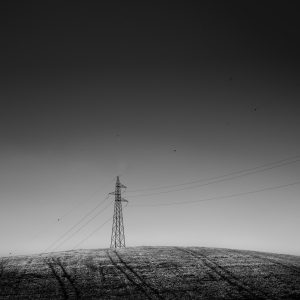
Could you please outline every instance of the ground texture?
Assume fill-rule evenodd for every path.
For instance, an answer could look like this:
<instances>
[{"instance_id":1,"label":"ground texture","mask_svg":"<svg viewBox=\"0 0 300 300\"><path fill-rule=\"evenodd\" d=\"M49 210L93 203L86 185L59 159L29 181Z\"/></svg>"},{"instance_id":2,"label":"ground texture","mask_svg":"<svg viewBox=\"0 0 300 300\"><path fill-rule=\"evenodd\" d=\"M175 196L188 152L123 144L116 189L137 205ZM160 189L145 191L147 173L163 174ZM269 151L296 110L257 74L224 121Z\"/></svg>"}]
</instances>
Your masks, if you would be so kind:
<instances>
[{"instance_id":1,"label":"ground texture","mask_svg":"<svg viewBox=\"0 0 300 300\"><path fill-rule=\"evenodd\" d=\"M0 299L300 299L300 257L256 252L224 249L191 247L186 248L178 247L136 247L115 251L107 249L72 251L37 255L0 258Z\"/></svg>"}]
</instances>

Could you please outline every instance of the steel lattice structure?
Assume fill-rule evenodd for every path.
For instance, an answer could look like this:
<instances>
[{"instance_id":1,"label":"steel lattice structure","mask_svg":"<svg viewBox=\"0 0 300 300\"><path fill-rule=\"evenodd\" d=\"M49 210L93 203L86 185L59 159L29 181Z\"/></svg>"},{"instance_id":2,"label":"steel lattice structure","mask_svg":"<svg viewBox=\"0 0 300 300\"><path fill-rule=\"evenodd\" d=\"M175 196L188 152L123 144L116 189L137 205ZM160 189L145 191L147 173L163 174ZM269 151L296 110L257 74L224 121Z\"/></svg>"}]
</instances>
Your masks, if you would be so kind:
<instances>
[{"instance_id":1,"label":"steel lattice structure","mask_svg":"<svg viewBox=\"0 0 300 300\"><path fill-rule=\"evenodd\" d=\"M123 219L122 206L122 202L128 202L127 200L122 198L121 195L121 189L127 187L121 183L118 175L117 178L115 188L115 192L109 193L116 196L115 197L114 212L112 229L111 242L110 248L125 248L125 239L124 228Z\"/></svg>"}]
</instances>

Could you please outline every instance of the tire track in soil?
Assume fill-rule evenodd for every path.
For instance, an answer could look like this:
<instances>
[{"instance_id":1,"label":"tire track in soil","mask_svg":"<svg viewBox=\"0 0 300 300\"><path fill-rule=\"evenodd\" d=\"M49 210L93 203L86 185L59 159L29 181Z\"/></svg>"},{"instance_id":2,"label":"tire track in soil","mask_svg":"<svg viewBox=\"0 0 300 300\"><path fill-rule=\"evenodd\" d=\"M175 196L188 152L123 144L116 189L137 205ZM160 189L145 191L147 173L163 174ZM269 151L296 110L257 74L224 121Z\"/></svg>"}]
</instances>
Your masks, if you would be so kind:
<instances>
[{"instance_id":1,"label":"tire track in soil","mask_svg":"<svg viewBox=\"0 0 300 300\"><path fill-rule=\"evenodd\" d=\"M176 295L176 298L183 299L183 298L181 297L185 297L184 299L188 299L186 297L190 297L190 299L194 299L194 296L192 296L191 297L190 292L195 292L199 291L200 288L198 287L191 287L184 289L180 290L176 290L177 293L180 293L180 296ZM207 274L209 278L207 279L201 279L201 281L210 282L219 280L220 279L216 277L214 273L210 272L207 272ZM183 274L179 269L177 265L175 268L177 269L173 270L172 269L172 273L176 276L179 276ZM174 248L178 250L176 247ZM179 250L181 250L180 247ZM210 267L209 270L211 270Z\"/></svg>"},{"instance_id":2,"label":"tire track in soil","mask_svg":"<svg viewBox=\"0 0 300 300\"><path fill-rule=\"evenodd\" d=\"M212 272L216 274L233 287L237 289L239 293L247 299L261 299L259 300L276 299L268 295L265 292L252 288L243 282L231 272L210 259L205 255L196 251L179 248L177 249L188 254L201 261L203 264L205 266L212 270Z\"/></svg>"},{"instance_id":3,"label":"tire track in soil","mask_svg":"<svg viewBox=\"0 0 300 300\"><path fill-rule=\"evenodd\" d=\"M101 278L104 284L105 280L106 282L106 277L104 271L103 266L99 265L99 272L101 276Z\"/></svg>"},{"instance_id":4,"label":"tire track in soil","mask_svg":"<svg viewBox=\"0 0 300 300\"><path fill-rule=\"evenodd\" d=\"M77 287L75 283L75 279L73 278L72 277L66 270L59 258L54 259L53 257L52 261L55 262L56 265L60 267L61 271L62 271L63 277L65 277L70 284L74 290L76 295L76 298L79 299L80 297L80 292Z\"/></svg>"},{"instance_id":5,"label":"tire track in soil","mask_svg":"<svg viewBox=\"0 0 300 300\"><path fill-rule=\"evenodd\" d=\"M293 272L300 274L300 267L289 265L280 261L276 260L275 258L271 258L262 253L260 254L254 254L246 253L247 256L251 256L251 257L260 259L261 260L266 260L272 263L276 264L292 271ZM239 252L235 250L231 250L231 252L235 253L239 253Z\"/></svg>"},{"instance_id":6,"label":"tire track in soil","mask_svg":"<svg viewBox=\"0 0 300 300\"><path fill-rule=\"evenodd\" d=\"M104 297L104 291L103 284L107 281L105 273L103 269L103 265L100 263L96 263L91 261L87 261L83 263L85 264L85 265L90 272L92 272L93 279L94 281L95 277L99 276L100 285L98 286L102 288L101 289L98 293L97 295L99 298L100 299ZM93 275L96 274L98 275Z\"/></svg>"},{"instance_id":7,"label":"tire track in soil","mask_svg":"<svg viewBox=\"0 0 300 300\"><path fill-rule=\"evenodd\" d=\"M272 263L283 267L288 269L293 272L296 273L300 274L300 268L298 268L295 266L291 266L271 258L258 255L251 255L251 257L257 258L261 260L266 260Z\"/></svg>"},{"instance_id":8,"label":"tire track in soil","mask_svg":"<svg viewBox=\"0 0 300 300\"><path fill-rule=\"evenodd\" d=\"M20 286L22 282L26 276L27 272L28 272L28 268L32 265L33 261L33 258L29 258L25 264L23 268L23 271L21 270L19 275L16 278L16 283L14 287L14 288L16 292L16 293L20 290Z\"/></svg>"},{"instance_id":9,"label":"tire track in soil","mask_svg":"<svg viewBox=\"0 0 300 300\"><path fill-rule=\"evenodd\" d=\"M1 290L2 290L3 283L2 281L2 277L4 277L5 269L8 262L8 259L1 259L0 266L0 296L2 296Z\"/></svg>"},{"instance_id":10,"label":"tire track in soil","mask_svg":"<svg viewBox=\"0 0 300 300\"><path fill-rule=\"evenodd\" d=\"M33 262L33 258L28 258L23 267L19 270L15 267L11 270L8 271L11 272L15 273L15 276L12 278L16 280L14 282L10 282L8 286L5 286L12 290L14 292L10 294L2 294L1 292L1 296L11 297L16 296L20 296L22 290L20 287L22 283L24 280L28 280L39 279L38 276L34 276L37 274L28 274L28 269L31 265ZM9 263L9 259L6 260L1 262L1 274L0 278L2 281L2 276L4 279L5 270L5 266ZM4 285L0 282L0 287Z\"/></svg>"},{"instance_id":11,"label":"tire track in soil","mask_svg":"<svg viewBox=\"0 0 300 300\"><path fill-rule=\"evenodd\" d=\"M185 291L180 290L176 290L176 294L173 290L170 290L164 289L158 293L163 294L171 294L174 298L171 299L177 299L181 300L183 295L182 294L185 294ZM175 265L176 270L170 269L167 270L174 274L176 276L174 277L182 275L182 272L180 272L178 267L176 266ZM148 265L153 265L153 263L148 258L143 260L146 261ZM151 267L154 269L155 271L155 267ZM174 286L175 284L175 283L171 285ZM181 295L178 295L179 292Z\"/></svg>"},{"instance_id":12,"label":"tire track in soil","mask_svg":"<svg viewBox=\"0 0 300 300\"><path fill-rule=\"evenodd\" d=\"M272 263L285 268L293 272L293 273L297 273L300 274L300 268L299 268L295 266L291 266L287 264L280 262L275 259L264 256L264 254L258 255L260 254L246 254L249 256L253 258L255 258L261 260L264 264L266 260ZM281 278L281 277L276 278L282 283L284 284L285 283ZM235 249L233 252L235 252L236 253ZM277 299L281 299L279 298L274 298Z\"/></svg>"},{"instance_id":13,"label":"tire track in soil","mask_svg":"<svg viewBox=\"0 0 300 300\"><path fill-rule=\"evenodd\" d=\"M119 260L124 266L124 267L137 277L141 282L144 286L151 290L158 298L159 299L164 299L160 294L160 292L155 288L146 282L131 266L126 263L117 251L115 251L115 253Z\"/></svg>"},{"instance_id":14,"label":"tire track in soil","mask_svg":"<svg viewBox=\"0 0 300 300\"><path fill-rule=\"evenodd\" d=\"M90 271L94 273L97 272L100 274L101 281L104 283L106 280L106 278L103 266L99 263L98 267L92 263L90 262L86 262L85 265Z\"/></svg>"},{"instance_id":15,"label":"tire track in soil","mask_svg":"<svg viewBox=\"0 0 300 300\"><path fill-rule=\"evenodd\" d=\"M133 278L132 274L135 275L119 260L121 259L118 259L122 266L119 265L112 257L109 252L110 251L107 251L107 255L114 267L117 269L135 286L146 296L146 298L151 300L153 299L151 295L148 293L147 289L147 285L145 285L143 279L142 281L138 278L137 277L138 281L136 280L136 276L134 277ZM125 270L130 271L130 273L126 272ZM116 255L116 251L112 251L115 253ZM130 274L132 275L130 277L129 273Z\"/></svg>"},{"instance_id":16,"label":"tire track in soil","mask_svg":"<svg viewBox=\"0 0 300 300\"><path fill-rule=\"evenodd\" d=\"M69 297L68 293L67 292L66 286L64 282L56 270L52 263L52 262L47 260L45 263L50 269L53 275L57 281L60 287L64 299L68 299Z\"/></svg>"},{"instance_id":17,"label":"tire track in soil","mask_svg":"<svg viewBox=\"0 0 300 300\"><path fill-rule=\"evenodd\" d=\"M202 260L200 260L201 264L207 267L208 269L208 271L206 272L209 278L210 279L201 279L202 282L215 282L220 281L220 276L213 271L210 267L205 265ZM185 293L186 292L200 292L198 291L202 288L201 287L195 287L186 289ZM184 249L177 247L174 248L180 251L185 253L186 255L186 251ZM191 255L189 252L188 254L191 256ZM193 297L192 298L193 300Z\"/></svg>"},{"instance_id":18,"label":"tire track in soil","mask_svg":"<svg viewBox=\"0 0 300 300\"><path fill-rule=\"evenodd\" d=\"M5 268L8 262L8 259L1 259L0 266L0 280L1 278L2 277L5 270Z\"/></svg>"},{"instance_id":19,"label":"tire track in soil","mask_svg":"<svg viewBox=\"0 0 300 300\"><path fill-rule=\"evenodd\" d=\"M6 266L8 262L8 259L1 259L0 264L0 292L1 294L2 281L2 277L4 277L3 274L4 276Z\"/></svg>"}]
</instances>

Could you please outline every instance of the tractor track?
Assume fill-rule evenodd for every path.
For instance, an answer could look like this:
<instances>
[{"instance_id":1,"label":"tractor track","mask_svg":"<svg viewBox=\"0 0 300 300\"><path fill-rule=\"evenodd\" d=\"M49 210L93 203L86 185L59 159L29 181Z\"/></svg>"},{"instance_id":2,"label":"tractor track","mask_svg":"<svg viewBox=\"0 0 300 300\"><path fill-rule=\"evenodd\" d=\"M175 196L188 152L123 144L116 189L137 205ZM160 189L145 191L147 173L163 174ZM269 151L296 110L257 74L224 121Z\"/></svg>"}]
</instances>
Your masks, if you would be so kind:
<instances>
[{"instance_id":1,"label":"tractor track","mask_svg":"<svg viewBox=\"0 0 300 300\"><path fill-rule=\"evenodd\" d=\"M66 286L64 282L55 268L52 262L48 261L46 263L50 269L52 273L52 274L58 283L64 299L68 299L69 297Z\"/></svg>"},{"instance_id":2,"label":"tractor track","mask_svg":"<svg viewBox=\"0 0 300 300\"><path fill-rule=\"evenodd\" d=\"M75 279L67 272L61 261L57 258L58 259L53 259L53 260L56 264L61 270L64 278L66 278L69 283L72 287L75 293L77 299L80 298L80 292L77 287L75 283Z\"/></svg>"},{"instance_id":3,"label":"tractor track","mask_svg":"<svg viewBox=\"0 0 300 300\"><path fill-rule=\"evenodd\" d=\"M6 259L1 259L0 266L0 295L2 295L1 291L2 289L3 284L2 280L4 276L3 276L5 272L6 267L8 260Z\"/></svg>"},{"instance_id":4,"label":"tractor track","mask_svg":"<svg viewBox=\"0 0 300 300\"><path fill-rule=\"evenodd\" d=\"M142 292L144 293L148 300L149 299L165 299L160 295L159 291L154 288L147 283L140 275L135 272L132 267L127 264L117 252L118 251L113 251L113 252L116 256L118 258L118 262L115 261L107 250L107 254L111 262L121 273L125 275L126 278ZM153 298L154 294L157 297Z\"/></svg>"},{"instance_id":5,"label":"tractor track","mask_svg":"<svg viewBox=\"0 0 300 300\"><path fill-rule=\"evenodd\" d=\"M119 260L124 266L128 270L138 278L142 283L142 284L152 291L158 298L159 299L164 299L160 294L158 290L146 282L145 279L142 278L130 265L126 263L117 251L115 251L115 253Z\"/></svg>"},{"instance_id":6,"label":"tractor track","mask_svg":"<svg viewBox=\"0 0 300 300\"><path fill-rule=\"evenodd\" d=\"M175 298L173 299L193 299L193 296L190 295L190 292L194 292L199 290L199 287L191 288L179 289L175 287L176 281L173 285L174 287L174 291L171 292L173 296L174 295ZM176 276L174 277L178 277L181 278L181 283L182 281L182 277L184 273L182 272L178 266L179 265L174 265L174 269L168 269L168 272L170 272ZM210 279L203 279L203 281L214 281L217 279L210 273L208 274L209 278Z\"/></svg>"},{"instance_id":7,"label":"tractor track","mask_svg":"<svg viewBox=\"0 0 300 300\"><path fill-rule=\"evenodd\" d=\"M3 265L3 261L2 260L1 267L0 283L0 287L1 296L9 297L13 297L18 295L19 292L23 290L21 286L24 281L30 282L34 282L33 281L41 286L40 280L46 279L46 277L41 275L29 273L29 268L32 264L34 260L33 258L29 258L31 259L27 259L23 267L19 270L15 267L11 269L5 269L5 268L9 261L8 258ZM3 294L1 290L1 288L3 284L2 280L4 279L5 281L5 277L8 281L5 282L5 287L13 292Z\"/></svg>"},{"instance_id":8,"label":"tractor track","mask_svg":"<svg viewBox=\"0 0 300 300\"><path fill-rule=\"evenodd\" d=\"M248 251L245 255L250 257L260 259L258 260L268 261L272 263L285 268L288 269L294 273L296 273L300 274L300 265L299 267L290 265L286 263L284 263L274 258L269 257L263 253L259 253L259 252L256 254L248 253ZM240 253L236 250L231 250L232 253Z\"/></svg>"},{"instance_id":9,"label":"tractor track","mask_svg":"<svg viewBox=\"0 0 300 300\"><path fill-rule=\"evenodd\" d=\"M298 269L296 266L292 266L288 265L276 260L271 258L258 255L251 255L251 257L257 258L261 260L266 260L274 264L278 265L287 269L288 269L294 273L300 274L300 266Z\"/></svg>"},{"instance_id":10,"label":"tractor track","mask_svg":"<svg viewBox=\"0 0 300 300\"><path fill-rule=\"evenodd\" d=\"M85 265L91 272L98 272L100 276L102 282L104 283L106 281L106 277L103 267L103 265L99 264L98 263L98 267L92 263L90 262L86 262Z\"/></svg>"},{"instance_id":11,"label":"tractor track","mask_svg":"<svg viewBox=\"0 0 300 300\"><path fill-rule=\"evenodd\" d=\"M167 293L172 295L173 297L173 299L182 299L182 296L184 295L178 295L179 293L181 294L185 294L185 291L179 290L175 288L175 281L172 285L174 288L173 290L168 290L165 288L162 289L162 291L160 291L160 294L167 294ZM174 265L174 269L170 268L166 270L171 273L176 277L180 277L182 274L181 270L180 272L178 266ZM154 267L152 267L155 271L156 269L151 261L152 260L147 259L147 264L152 266Z\"/></svg>"},{"instance_id":12,"label":"tractor track","mask_svg":"<svg viewBox=\"0 0 300 300\"><path fill-rule=\"evenodd\" d=\"M74 297L68 293L68 287L66 283L67 282L71 286L75 293L75 297L76 299L80 299L80 292L75 283L75 281L73 277L67 272L65 268L61 262L58 258L53 258L50 260L45 260L46 265L48 265L49 269L50 269L52 274L58 283L60 287L60 289L64 299L69 299L70 296ZM60 268L60 273L59 271L57 268Z\"/></svg>"},{"instance_id":13,"label":"tractor track","mask_svg":"<svg viewBox=\"0 0 300 300\"><path fill-rule=\"evenodd\" d=\"M23 280L25 279L28 272L29 267L31 266L33 262L33 258L29 258L25 264L22 271L18 274L16 278L16 282L14 288L17 292L18 291L20 290L20 286Z\"/></svg>"},{"instance_id":14,"label":"tractor track","mask_svg":"<svg viewBox=\"0 0 300 300\"><path fill-rule=\"evenodd\" d=\"M268 295L264 292L253 288L246 284L240 279L231 272L222 266L213 261L203 254L193 250L189 250L175 247L176 249L192 256L196 259L201 261L202 264L208 268L215 274L221 278L233 287L238 290L239 293L246 299L261 299L259 300L277 299Z\"/></svg>"},{"instance_id":15,"label":"tractor track","mask_svg":"<svg viewBox=\"0 0 300 300\"><path fill-rule=\"evenodd\" d=\"M106 278L104 270L102 266L100 264L99 266L99 272L101 276L103 282L107 281L106 280Z\"/></svg>"},{"instance_id":16,"label":"tractor track","mask_svg":"<svg viewBox=\"0 0 300 300\"><path fill-rule=\"evenodd\" d=\"M117 264L117 263L112 257L109 253L109 251L107 251L107 255L113 266L123 274L127 279L129 281L135 286L143 293L144 293L148 300L153 298L148 294L143 285L142 285L135 280L130 276L129 276L127 272L125 272L123 268Z\"/></svg>"},{"instance_id":17,"label":"tractor track","mask_svg":"<svg viewBox=\"0 0 300 300\"><path fill-rule=\"evenodd\" d=\"M8 259L1 259L0 264L0 278L2 277L5 270L5 268L8 262Z\"/></svg>"}]
</instances>

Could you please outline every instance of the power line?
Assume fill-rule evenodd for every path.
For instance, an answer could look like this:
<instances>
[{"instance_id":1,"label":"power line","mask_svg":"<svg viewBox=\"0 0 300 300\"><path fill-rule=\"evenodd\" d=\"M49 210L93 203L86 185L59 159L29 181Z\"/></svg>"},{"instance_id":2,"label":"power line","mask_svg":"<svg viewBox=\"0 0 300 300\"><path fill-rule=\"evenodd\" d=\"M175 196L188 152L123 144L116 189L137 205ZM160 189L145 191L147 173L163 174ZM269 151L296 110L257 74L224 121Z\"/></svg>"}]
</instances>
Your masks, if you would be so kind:
<instances>
[{"instance_id":1,"label":"power line","mask_svg":"<svg viewBox=\"0 0 300 300\"><path fill-rule=\"evenodd\" d=\"M62 215L58 217L59 222L61 220L62 220L68 215L81 205L92 199L103 187L99 187L101 188L96 189L90 196L82 200L75 204L67 211ZM32 240L34 240L40 235L46 231L50 226L50 225L54 223L53 220L51 223L47 225L47 227L41 230L35 234L32 238ZM106 184L103 186L105 187L113 181L111 180ZM54 222L57 223L57 222L58 221Z\"/></svg>"},{"instance_id":2,"label":"power line","mask_svg":"<svg viewBox=\"0 0 300 300\"><path fill-rule=\"evenodd\" d=\"M264 169L260 172L285 165L294 163L300 161L299 156L300 158L300 155L290 157L275 162L269 163L254 167L236 171L222 175L217 176L204 179L195 180L183 183L160 186L151 188L147 188L134 190L127 190L126 193L134 193L138 192L147 191L157 190L175 187L189 185L201 182L203 182L220 179L226 177L242 173L247 173L248 176L248 172L257 170L257 173L261 171L256 169ZM269 166L271 167L269 168L265 168ZM136 197L134 196L136 195L132 196L130 197ZM243 176L245 175L240 175Z\"/></svg>"},{"instance_id":3,"label":"power line","mask_svg":"<svg viewBox=\"0 0 300 300\"><path fill-rule=\"evenodd\" d=\"M83 200L77 203L68 211L59 217L59 219L62 219L68 215L72 212L78 207L87 201L91 200L101 189L102 188L98 188L94 193L90 195L91 196L86 199L88 200Z\"/></svg>"},{"instance_id":4,"label":"power line","mask_svg":"<svg viewBox=\"0 0 300 300\"><path fill-rule=\"evenodd\" d=\"M111 244L111 248L118 248L125 247L125 239L123 222L122 209L122 202L127 202L128 204L128 201L122 198L121 195L121 190L122 188L126 188L126 186L121 183L119 179L120 176L117 176L116 184L115 187L115 191L109 194L115 195L114 213L113 217L111 217L93 231L85 238L77 244L74 246L73 250L85 241L101 228L109 221L113 218L114 220L112 230Z\"/></svg>"},{"instance_id":5,"label":"power line","mask_svg":"<svg viewBox=\"0 0 300 300\"><path fill-rule=\"evenodd\" d=\"M75 210L77 207L85 203L90 200L101 190L105 187L109 185L112 181L111 179L107 184L104 185L104 187L100 187L93 192L87 199L84 199L75 204L70 210L66 212L61 216L58 218L61 219L65 217Z\"/></svg>"},{"instance_id":6,"label":"power line","mask_svg":"<svg viewBox=\"0 0 300 300\"><path fill-rule=\"evenodd\" d=\"M92 214L95 210L96 209L102 205L109 197L109 195L107 195L103 200L94 207L87 213L76 223L70 228L62 235L57 239L49 246L43 251L46 252L49 250L62 239L69 233L85 219Z\"/></svg>"},{"instance_id":7,"label":"power line","mask_svg":"<svg viewBox=\"0 0 300 300\"><path fill-rule=\"evenodd\" d=\"M232 198L245 195L257 193L272 190L283 188L291 186L300 184L300 181L295 182L271 187L264 188L252 191L237 193L232 194L223 196L219 196L201 199L181 202L160 203L158 204L144 204L146 205L140 204L136 204L130 206L133 207L131 206L140 207L151 207L162 206L181 205L207 201L223 199Z\"/></svg>"},{"instance_id":8,"label":"power line","mask_svg":"<svg viewBox=\"0 0 300 300\"><path fill-rule=\"evenodd\" d=\"M83 243L87 240L94 234L98 231L114 217L111 217L108 219L103 223L99 226L87 236L87 237L82 240L71 249L73 250Z\"/></svg>"},{"instance_id":9,"label":"power line","mask_svg":"<svg viewBox=\"0 0 300 300\"><path fill-rule=\"evenodd\" d=\"M108 205L101 210L94 216L86 222L68 237L66 236L78 225L89 215L94 211L88 214L78 222L74 225L62 236L56 241L54 245L61 240L62 240L60 243L53 248L52 252L59 248L62 245L77 233L99 215L109 207L112 203L108 203L110 204ZM64 240L63 237L66 237Z\"/></svg>"},{"instance_id":10,"label":"power line","mask_svg":"<svg viewBox=\"0 0 300 300\"><path fill-rule=\"evenodd\" d=\"M90 219L86 222L74 232L68 237L57 245L53 250L54 251L56 250L65 243L69 240L76 234L93 220L105 210L111 205L112 205L112 203L108 203L110 204L103 209Z\"/></svg>"},{"instance_id":11,"label":"power line","mask_svg":"<svg viewBox=\"0 0 300 300\"><path fill-rule=\"evenodd\" d=\"M255 171L249 171L243 174L238 175L229 177L230 178L222 178L226 176L227 175L219 176L220 179L219 179L209 182L188 187L180 188L176 189L172 189L165 191L156 192L152 193L139 194L135 195L131 195L130 198L137 197L145 197L155 195L164 194L179 191L193 189L209 185L226 181L238 178L245 176L254 174L266 171L286 165L295 163L300 161L300 159L297 159L297 160L285 162L286 163L281 163L274 166L266 167L262 169Z\"/></svg>"}]
</instances>

